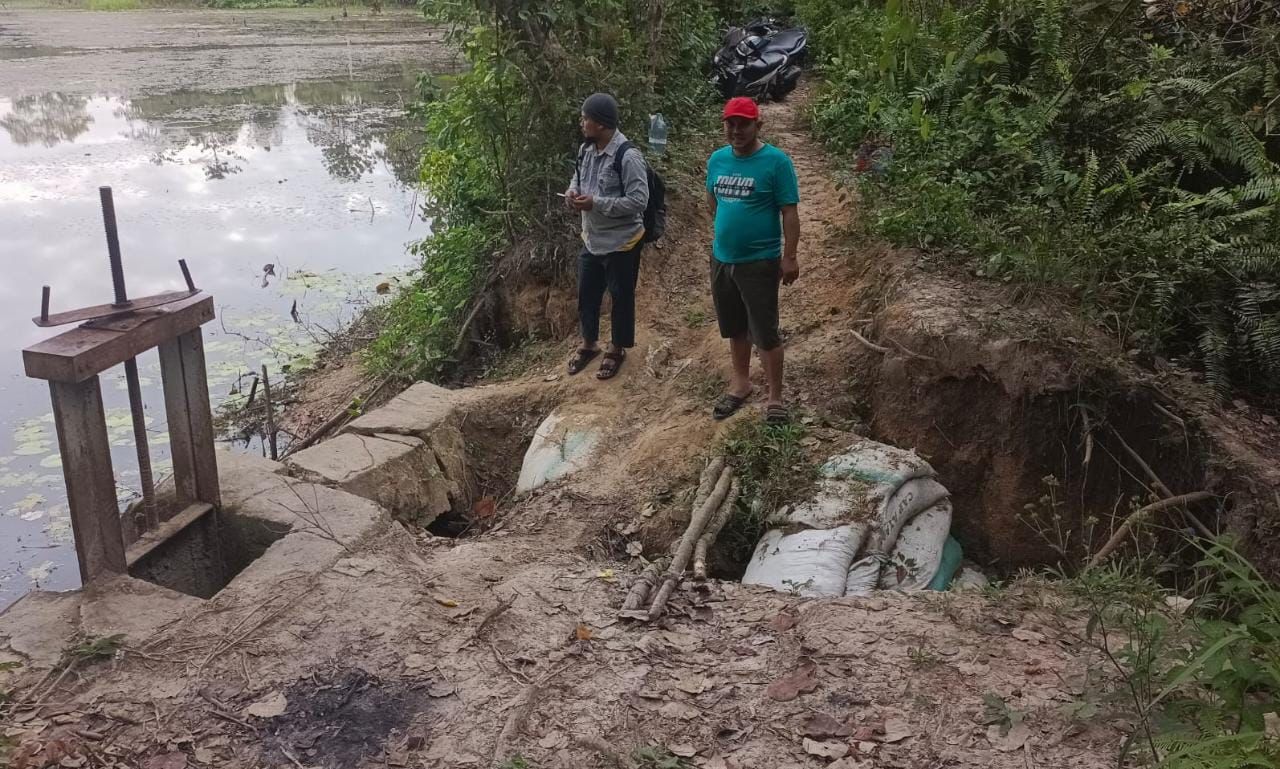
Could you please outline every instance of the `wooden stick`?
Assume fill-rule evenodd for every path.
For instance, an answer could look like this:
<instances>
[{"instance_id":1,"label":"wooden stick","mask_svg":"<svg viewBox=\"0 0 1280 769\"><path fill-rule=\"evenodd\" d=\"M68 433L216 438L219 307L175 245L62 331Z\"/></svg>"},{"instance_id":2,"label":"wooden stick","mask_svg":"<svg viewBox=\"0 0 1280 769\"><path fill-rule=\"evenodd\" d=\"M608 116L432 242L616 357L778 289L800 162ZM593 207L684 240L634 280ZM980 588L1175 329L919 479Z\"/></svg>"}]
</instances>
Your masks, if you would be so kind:
<instances>
[{"instance_id":1,"label":"wooden stick","mask_svg":"<svg viewBox=\"0 0 1280 769\"><path fill-rule=\"evenodd\" d=\"M693 561L693 575L696 580L707 580L707 552L724 526L732 516L740 493L740 484L738 478L733 478L729 492L697 541Z\"/></svg>"},{"instance_id":2,"label":"wooden stick","mask_svg":"<svg viewBox=\"0 0 1280 769\"><path fill-rule=\"evenodd\" d=\"M649 611L649 621L655 620L663 614L667 602L679 579L687 568L697 541L712 515L720 506L726 497L732 482L732 470L726 466L722 471L713 490L699 510L695 513L682 539L664 576L662 584Z\"/></svg>"},{"instance_id":3,"label":"wooden stick","mask_svg":"<svg viewBox=\"0 0 1280 769\"><path fill-rule=\"evenodd\" d=\"M1207 500L1215 498L1213 494L1205 491L1200 491L1166 498L1140 508L1129 515L1108 540L1090 560L1086 566L1085 571L1095 568L1113 552L1117 549L1135 525L1150 514L1165 509Z\"/></svg>"},{"instance_id":4,"label":"wooden stick","mask_svg":"<svg viewBox=\"0 0 1280 769\"><path fill-rule=\"evenodd\" d=\"M661 557L650 563L632 586L628 595L622 606L622 611L633 611L638 610L644 605L651 591L661 575L670 564L670 557Z\"/></svg>"},{"instance_id":5,"label":"wooden stick","mask_svg":"<svg viewBox=\"0 0 1280 769\"><path fill-rule=\"evenodd\" d=\"M273 408L270 384L268 377L267 367L264 363L262 370L262 382L266 413L266 429L270 452L270 457L274 462L279 459L276 431L275 429Z\"/></svg>"}]
</instances>

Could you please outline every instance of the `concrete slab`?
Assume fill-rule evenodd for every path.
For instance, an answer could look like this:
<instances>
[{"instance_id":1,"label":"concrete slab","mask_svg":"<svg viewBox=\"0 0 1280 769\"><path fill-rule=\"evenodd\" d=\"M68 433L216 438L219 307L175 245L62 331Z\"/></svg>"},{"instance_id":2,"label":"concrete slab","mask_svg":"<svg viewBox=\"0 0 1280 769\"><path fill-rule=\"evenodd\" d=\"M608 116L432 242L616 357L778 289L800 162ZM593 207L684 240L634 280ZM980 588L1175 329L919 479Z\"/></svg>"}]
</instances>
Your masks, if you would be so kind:
<instances>
[{"instance_id":1,"label":"concrete slab","mask_svg":"<svg viewBox=\"0 0 1280 769\"><path fill-rule=\"evenodd\" d=\"M343 432L367 435L386 434L408 435L423 438L438 427L453 414L458 401L452 391L427 382L420 382L405 390L383 406L359 417L347 426Z\"/></svg>"},{"instance_id":2,"label":"concrete slab","mask_svg":"<svg viewBox=\"0 0 1280 769\"><path fill-rule=\"evenodd\" d=\"M217 454L221 498L224 508L234 509L248 499L266 491L285 489L289 482L284 474L285 468L283 464L262 458L220 449Z\"/></svg>"},{"instance_id":3,"label":"concrete slab","mask_svg":"<svg viewBox=\"0 0 1280 769\"><path fill-rule=\"evenodd\" d=\"M25 668L44 669L55 666L79 630L80 608L82 597L79 592L57 592L36 591L26 594L0 614L0 639L5 639L8 650L21 657Z\"/></svg>"},{"instance_id":4,"label":"concrete slab","mask_svg":"<svg viewBox=\"0 0 1280 769\"><path fill-rule=\"evenodd\" d=\"M406 435L387 434L367 435L345 433L291 456L286 463L293 476L309 482L330 485L381 504L399 520L425 525L450 509L451 486L432 448L422 439Z\"/></svg>"},{"instance_id":5,"label":"concrete slab","mask_svg":"<svg viewBox=\"0 0 1280 769\"><path fill-rule=\"evenodd\" d=\"M386 530L390 520L386 511L374 502L341 490L322 485L294 481L288 488L263 493L248 500L235 514L259 519L289 529L289 533L272 544L265 553L240 572L220 594L241 597L275 595L283 579L304 574L317 574L328 570L338 559L358 550L368 540Z\"/></svg>"},{"instance_id":6,"label":"concrete slab","mask_svg":"<svg viewBox=\"0 0 1280 769\"><path fill-rule=\"evenodd\" d=\"M386 511L374 502L345 491L321 485L294 481L284 488L265 492L248 500L236 510L236 514L259 519L288 531L284 538L276 542L258 561L269 560L276 546L300 534L304 534L335 542L339 548L356 548L369 536L378 531L389 520ZM232 583L244 577L242 572Z\"/></svg>"},{"instance_id":7,"label":"concrete slab","mask_svg":"<svg viewBox=\"0 0 1280 769\"><path fill-rule=\"evenodd\" d=\"M97 638L123 634L132 644L147 639L160 629L203 605L205 601L126 575L98 581L82 590L83 599L80 610L80 630L86 637Z\"/></svg>"}]
</instances>

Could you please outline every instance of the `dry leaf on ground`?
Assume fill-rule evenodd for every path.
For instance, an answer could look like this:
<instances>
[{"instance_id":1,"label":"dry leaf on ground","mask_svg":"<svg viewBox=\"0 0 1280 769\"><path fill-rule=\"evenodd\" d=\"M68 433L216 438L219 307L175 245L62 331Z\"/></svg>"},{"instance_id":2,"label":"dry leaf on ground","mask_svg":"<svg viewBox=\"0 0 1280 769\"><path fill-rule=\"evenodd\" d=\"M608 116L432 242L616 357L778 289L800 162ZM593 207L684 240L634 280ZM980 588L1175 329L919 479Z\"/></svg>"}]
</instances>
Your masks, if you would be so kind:
<instances>
[{"instance_id":1,"label":"dry leaf on ground","mask_svg":"<svg viewBox=\"0 0 1280 769\"><path fill-rule=\"evenodd\" d=\"M1036 631L1023 628L1017 628L1012 631L1011 635L1017 639L1025 642L1039 644L1045 640L1045 635Z\"/></svg>"},{"instance_id":2,"label":"dry leaf on ground","mask_svg":"<svg viewBox=\"0 0 1280 769\"><path fill-rule=\"evenodd\" d=\"M989 742L998 750L1002 752L1011 752L1022 748L1025 743L1030 739L1030 730L1026 722L1021 722L1008 729L1007 733L1002 734L1002 727L998 724L994 724L989 727L987 734Z\"/></svg>"},{"instance_id":3,"label":"dry leaf on ground","mask_svg":"<svg viewBox=\"0 0 1280 769\"><path fill-rule=\"evenodd\" d=\"M434 682L428 686L427 691L429 697L436 698L441 698L449 696L455 693L456 688L452 684L442 681L440 682Z\"/></svg>"},{"instance_id":4,"label":"dry leaf on ground","mask_svg":"<svg viewBox=\"0 0 1280 769\"><path fill-rule=\"evenodd\" d=\"M274 691L248 706L242 711L246 715L266 719L274 718L285 713L288 703L287 699L284 694L278 691Z\"/></svg>"},{"instance_id":5,"label":"dry leaf on ground","mask_svg":"<svg viewBox=\"0 0 1280 769\"><path fill-rule=\"evenodd\" d=\"M661 716L672 718L677 718L683 720L692 720L701 716L701 711L697 708L686 703L674 701L668 701L658 711Z\"/></svg>"},{"instance_id":6,"label":"dry leaf on ground","mask_svg":"<svg viewBox=\"0 0 1280 769\"><path fill-rule=\"evenodd\" d=\"M767 690L767 696L775 701L784 702L796 699L800 694L814 691L818 685L815 675L817 666L812 663L805 663L791 673L771 683Z\"/></svg>"},{"instance_id":7,"label":"dry leaf on ground","mask_svg":"<svg viewBox=\"0 0 1280 769\"><path fill-rule=\"evenodd\" d=\"M895 743L916 735L916 730L908 723L902 719L891 718L886 720L884 727L884 735L880 738L881 742L888 743Z\"/></svg>"},{"instance_id":8,"label":"dry leaf on ground","mask_svg":"<svg viewBox=\"0 0 1280 769\"><path fill-rule=\"evenodd\" d=\"M146 760L143 764L143 769L184 769L189 765L185 754L178 752L174 752L165 754L154 756Z\"/></svg>"},{"instance_id":9,"label":"dry leaf on ground","mask_svg":"<svg viewBox=\"0 0 1280 769\"><path fill-rule=\"evenodd\" d=\"M552 731L539 740L538 745L545 749L552 750L567 747L569 743L569 739L567 735L559 731Z\"/></svg>"},{"instance_id":10,"label":"dry leaf on ground","mask_svg":"<svg viewBox=\"0 0 1280 769\"><path fill-rule=\"evenodd\" d=\"M768 627L775 631L782 632L793 628L797 622L797 618L792 614L785 612L781 612L770 620Z\"/></svg>"},{"instance_id":11,"label":"dry leaf on ground","mask_svg":"<svg viewBox=\"0 0 1280 769\"><path fill-rule=\"evenodd\" d=\"M803 732L804 736L820 739L835 737L848 737L853 733L853 729L848 725L825 713L815 713L809 718L804 727Z\"/></svg>"},{"instance_id":12,"label":"dry leaf on ground","mask_svg":"<svg viewBox=\"0 0 1280 769\"><path fill-rule=\"evenodd\" d=\"M669 745L668 749L673 755L684 758L689 758L695 756L697 751L693 745L686 743Z\"/></svg>"},{"instance_id":13,"label":"dry leaf on ground","mask_svg":"<svg viewBox=\"0 0 1280 769\"><path fill-rule=\"evenodd\" d=\"M805 738L803 741L803 747L806 753L820 757L837 759L845 757L849 753L849 748L845 743L836 741L824 742Z\"/></svg>"}]
</instances>

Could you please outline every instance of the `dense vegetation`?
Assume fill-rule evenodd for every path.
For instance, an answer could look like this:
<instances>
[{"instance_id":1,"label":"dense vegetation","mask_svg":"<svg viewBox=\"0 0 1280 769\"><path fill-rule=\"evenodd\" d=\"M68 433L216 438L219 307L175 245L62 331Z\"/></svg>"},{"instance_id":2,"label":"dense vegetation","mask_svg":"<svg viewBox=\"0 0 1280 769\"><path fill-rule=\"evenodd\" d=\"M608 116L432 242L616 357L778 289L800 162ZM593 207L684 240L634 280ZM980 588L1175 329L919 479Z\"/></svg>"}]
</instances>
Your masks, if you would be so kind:
<instances>
[{"instance_id":1,"label":"dense vegetation","mask_svg":"<svg viewBox=\"0 0 1280 769\"><path fill-rule=\"evenodd\" d=\"M417 246L422 265L413 285L391 305L384 332L370 350L370 362L376 370L433 375L448 363L464 341L473 299L488 282L499 262L513 269L555 272L576 249L560 192L567 186L579 137L576 120L582 99L595 90L611 91L621 103L624 133L643 144L649 112L662 111L673 124L672 146L679 147L682 130L704 126L716 103L703 74L705 58L719 37L719 16L709 0L659 4L636 0L515 0L498 4L482 0L423 0L428 17L451 24L469 69L442 89L426 84L423 112L429 143L422 166L422 183L429 192L434 235Z\"/></svg>"},{"instance_id":2,"label":"dense vegetation","mask_svg":"<svg viewBox=\"0 0 1280 769\"><path fill-rule=\"evenodd\" d=\"M1066 287L1127 345L1203 367L1210 381L1224 396L1233 386L1273 396L1280 392L1280 104L1280 4L1257 0L799 0L796 11L813 30L828 84L813 116L820 135L852 158L887 146L893 155L886 168L882 149L863 187L872 209L870 228L891 240L969 259L981 274L1038 285Z\"/></svg>"}]
</instances>

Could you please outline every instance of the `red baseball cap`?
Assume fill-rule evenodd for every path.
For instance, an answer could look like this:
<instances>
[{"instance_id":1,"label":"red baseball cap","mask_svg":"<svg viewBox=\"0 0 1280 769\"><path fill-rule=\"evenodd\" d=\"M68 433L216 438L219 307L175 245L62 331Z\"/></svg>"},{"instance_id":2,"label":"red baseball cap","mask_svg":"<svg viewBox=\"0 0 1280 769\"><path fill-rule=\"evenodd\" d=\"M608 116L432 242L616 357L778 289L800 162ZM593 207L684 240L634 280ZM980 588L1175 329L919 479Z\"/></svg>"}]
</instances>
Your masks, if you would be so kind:
<instances>
[{"instance_id":1,"label":"red baseball cap","mask_svg":"<svg viewBox=\"0 0 1280 769\"><path fill-rule=\"evenodd\" d=\"M727 120L734 117L744 118L750 120L758 120L760 117L759 107L755 101L749 97L741 96L730 99L725 105L723 112L722 119Z\"/></svg>"}]
</instances>

